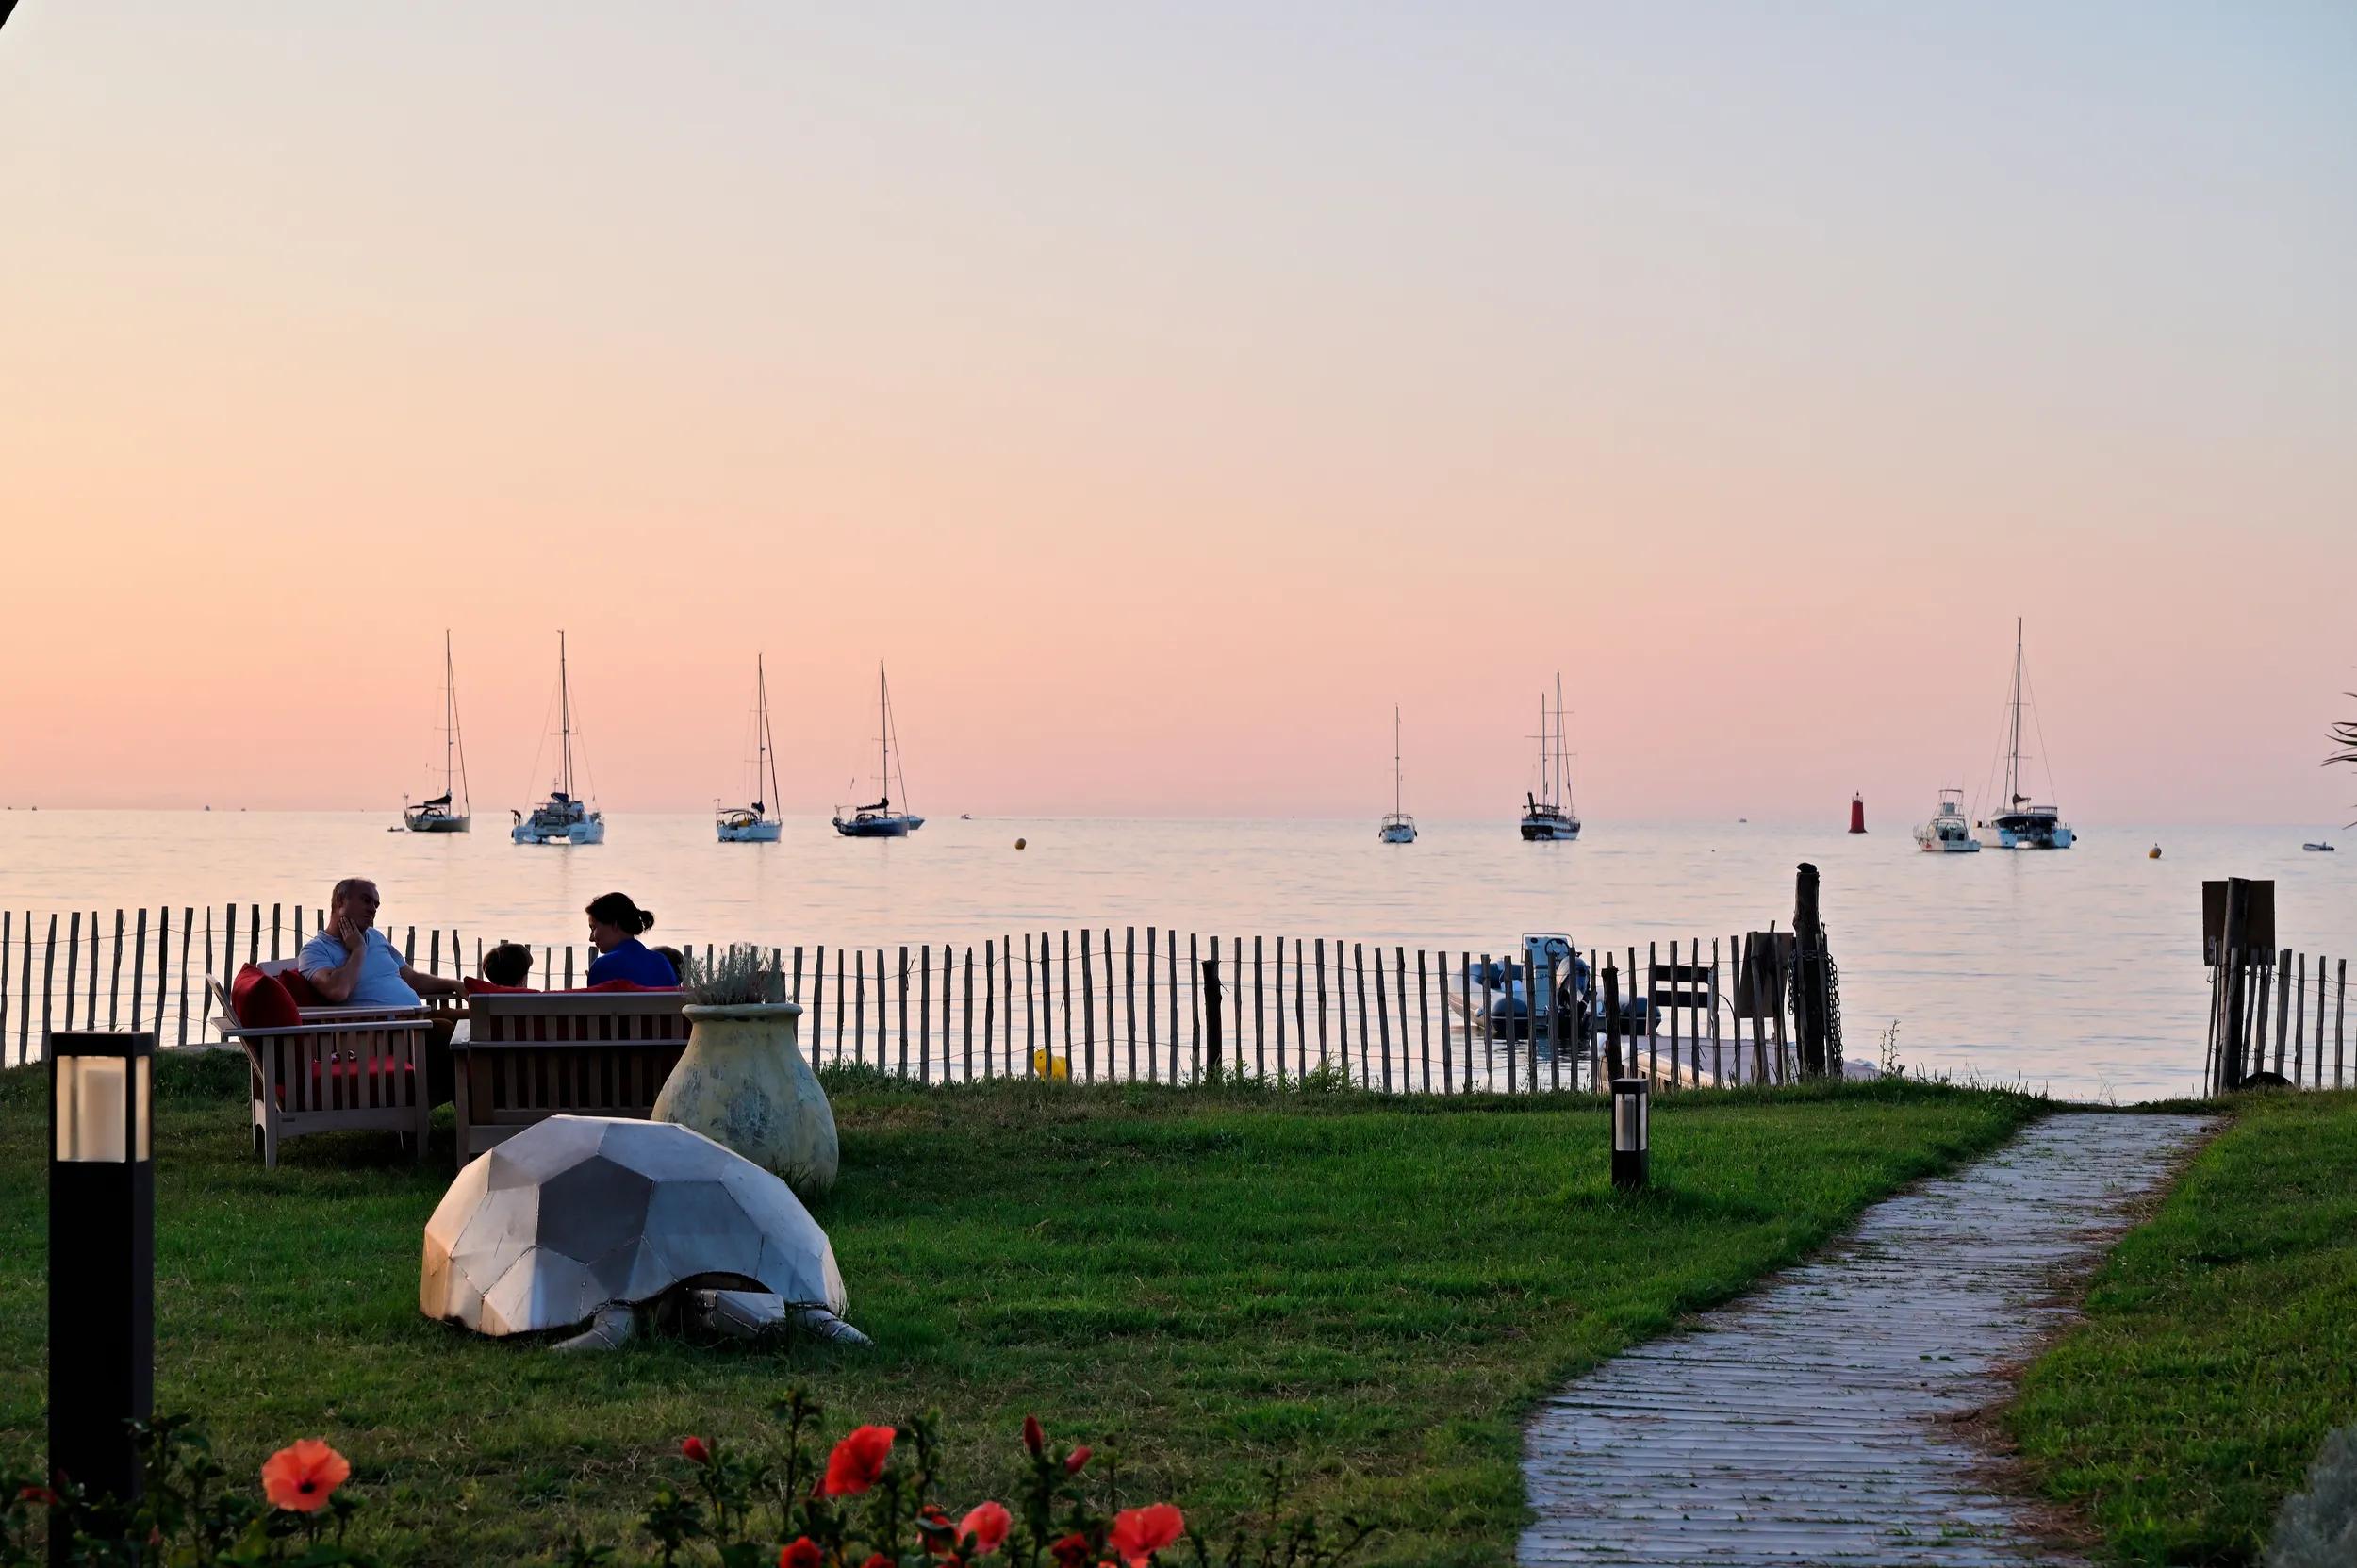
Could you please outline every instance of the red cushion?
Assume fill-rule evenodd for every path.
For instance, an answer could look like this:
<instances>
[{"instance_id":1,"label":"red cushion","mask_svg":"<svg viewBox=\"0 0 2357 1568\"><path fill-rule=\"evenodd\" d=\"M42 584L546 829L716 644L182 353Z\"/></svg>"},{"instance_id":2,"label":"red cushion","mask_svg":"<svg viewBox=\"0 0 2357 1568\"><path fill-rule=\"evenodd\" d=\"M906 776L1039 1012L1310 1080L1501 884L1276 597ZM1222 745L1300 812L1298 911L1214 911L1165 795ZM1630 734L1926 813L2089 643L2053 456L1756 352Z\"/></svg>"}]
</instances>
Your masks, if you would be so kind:
<instances>
[{"instance_id":1,"label":"red cushion","mask_svg":"<svg viewBox=\"0 0 2357 1568\"><path fill-rule=\"evenodd\" d=\"M416 1069L413 1062L397 1062L391 1057L372 1057L365 1063L349 1059L334 1061L327 1065L327 1074L349 1084L356 1085L362 1075L382 1081L390 1081L397 1067L404 1078L414 1080ZM315 1062L311 1065L311 1104L318 1109L328 1096L321 1086L321 1065ZM352 1106L358 1106L366 1099L365 1092L350 1087L340 1097ZM380 1109L391 1102L392 1097L389 1087L380 1087L377 1096ZM279 1104L283 1110L287 1085L281 1082L277 1087Z\"/></svg>"},{"instance_id":2,"label":"red cushion","mask_svg":"<svg viewBox=\"0 0 2357 1568\"><path fill-rule=\"evenodd\" d=\"M298 968L289 968L277 973L277 978L298 1008L310 1008L330 1005L305 975Z\"/></svg>"},{"instance_id":3,"label":"red cushion","mask_svg":"<svg viewBox=\"0 0 2357 1568\"><path fill-rule=\"evenodd\" d=\"M292 1027L302 1022L296 1003L284 983L275 976L264 973L255 964L243 965L232 982L231 998L239 1023L250 1028Z\"/></svg>"}]
</instances>

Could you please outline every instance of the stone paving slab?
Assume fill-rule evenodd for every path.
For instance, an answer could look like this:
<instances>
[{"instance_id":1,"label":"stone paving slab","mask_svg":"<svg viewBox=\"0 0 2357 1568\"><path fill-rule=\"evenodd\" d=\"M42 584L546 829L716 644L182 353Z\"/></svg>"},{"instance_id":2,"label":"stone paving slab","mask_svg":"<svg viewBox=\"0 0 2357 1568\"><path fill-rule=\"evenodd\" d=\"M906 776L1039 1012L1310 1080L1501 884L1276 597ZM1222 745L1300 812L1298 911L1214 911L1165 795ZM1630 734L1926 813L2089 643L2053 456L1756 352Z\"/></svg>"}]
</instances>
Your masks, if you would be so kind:
<instances>
[{"instance_id":1,"label":"stone paving slab","mask_svg":"<svg viewBox=\"0 0 2357 1568\"><path fill-rule=\"evenodd\" d=\"M1674 1334L1618 1357L1542 1404L1525 1429L1524 1472L1536 1521L1520 1539L1522 1563L1659 1565L1873 1564L1880 1568L2076 1567L2082 1560L2042 1540L2027 1505L1991 1490L1988 1459L1957 1423L2007 1395L2005 1374L2075 1312L2054 1299L2057 1279L2100 1258L2138 1200L2159 1188L2209 1124L2197 1116L2056 1114L2030 1127L1996 1154L1871 1208L1850 1237Z\"/></svg>"}]
</instances>

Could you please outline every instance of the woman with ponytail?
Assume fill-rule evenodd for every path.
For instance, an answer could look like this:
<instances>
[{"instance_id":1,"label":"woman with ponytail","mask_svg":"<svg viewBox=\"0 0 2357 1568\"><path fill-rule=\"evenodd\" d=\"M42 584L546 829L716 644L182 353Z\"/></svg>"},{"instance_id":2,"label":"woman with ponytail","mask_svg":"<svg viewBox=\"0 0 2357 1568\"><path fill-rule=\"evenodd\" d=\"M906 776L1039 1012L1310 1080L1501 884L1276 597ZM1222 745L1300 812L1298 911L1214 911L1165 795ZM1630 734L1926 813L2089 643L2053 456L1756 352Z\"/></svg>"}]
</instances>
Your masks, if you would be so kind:
<instances>
[{"instance_id":1,"label":"woman with ponytail","mask_svg":"<svg viewBox=\"0 0 2357 1568\"><path fill-rule=\"evenodd\" d=\"M586 905L589 939L600 954L589 966L586 979L593 985L611 981L623 981L651 988L675 988L680 981L670 963L637 939L654 924L652 912L641 909L625 894L609 891Z\"/></svg>"}]
</instances>

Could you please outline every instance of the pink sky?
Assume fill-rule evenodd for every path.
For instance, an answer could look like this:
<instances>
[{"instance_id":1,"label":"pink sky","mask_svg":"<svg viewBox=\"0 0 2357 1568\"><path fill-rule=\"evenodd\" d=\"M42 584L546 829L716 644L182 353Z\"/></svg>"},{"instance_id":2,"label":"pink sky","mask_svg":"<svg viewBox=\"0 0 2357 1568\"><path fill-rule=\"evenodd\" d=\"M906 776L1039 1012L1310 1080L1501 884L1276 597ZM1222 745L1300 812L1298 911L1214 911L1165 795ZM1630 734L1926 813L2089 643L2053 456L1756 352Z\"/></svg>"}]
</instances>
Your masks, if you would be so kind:
<instances>
[{"instance_id":1,"label":"pink sky","mask_svg":"<svg viewBox=\"0 0 2357 1568\"><path fill-rule=\"evenodd\" d=\"M736 792L753 652L766 652L787 811L822 811L871 768L873 663L889 659L914 799L930 811L1376 816L1389 807L1391 704L1405 709L1409 809L1433 817L1504 815L1522 795L1539 687L1564 670L1589 818L1838 816L1854 787L1890 827L1987 774L2019 614L2064 809L2080 821L2344 820L2357 778L2318 769L2327 724L2357 711L2357 21L2330 8L1821 14L1774 23L1671 5L1630 13L1499 5L1441 19L1343 9L697 10L508 5L354 13L292 4L26 4L0 38L0 210L9 214L0 372L0 801L71 805L393 806L426 783L443 627L453 630L477 810L525 804L562 625L603 805L686 810Z\"/></svg>"}]
</instances>

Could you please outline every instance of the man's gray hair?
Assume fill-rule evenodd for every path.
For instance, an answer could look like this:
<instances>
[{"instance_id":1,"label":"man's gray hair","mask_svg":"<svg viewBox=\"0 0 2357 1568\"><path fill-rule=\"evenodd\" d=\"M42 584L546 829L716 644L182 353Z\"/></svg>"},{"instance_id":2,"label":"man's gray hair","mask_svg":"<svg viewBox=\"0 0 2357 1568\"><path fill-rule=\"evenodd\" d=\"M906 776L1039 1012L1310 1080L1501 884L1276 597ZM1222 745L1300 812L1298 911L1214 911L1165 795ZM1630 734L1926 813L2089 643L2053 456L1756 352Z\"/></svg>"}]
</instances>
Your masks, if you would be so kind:
<instances>
[{"instance_id":1,"label":"man's gray hair","mask_svg":"<svg viewBox=\"0 0 2357 1568\"><path fill-rule=\"evenodd\" d=\"M372 879L362 877L347 877L337 882L331 891L330 909L339 906L354 890L363 887L375 888Z\"/></svg>"}]
</instances>

